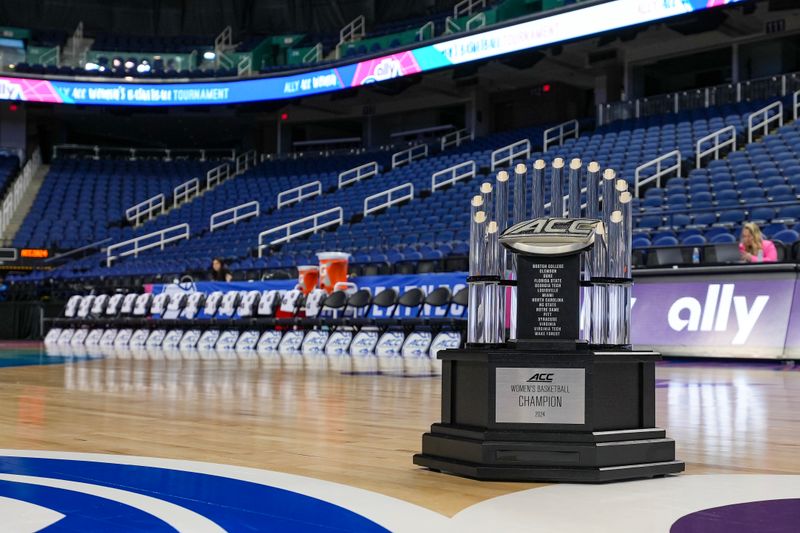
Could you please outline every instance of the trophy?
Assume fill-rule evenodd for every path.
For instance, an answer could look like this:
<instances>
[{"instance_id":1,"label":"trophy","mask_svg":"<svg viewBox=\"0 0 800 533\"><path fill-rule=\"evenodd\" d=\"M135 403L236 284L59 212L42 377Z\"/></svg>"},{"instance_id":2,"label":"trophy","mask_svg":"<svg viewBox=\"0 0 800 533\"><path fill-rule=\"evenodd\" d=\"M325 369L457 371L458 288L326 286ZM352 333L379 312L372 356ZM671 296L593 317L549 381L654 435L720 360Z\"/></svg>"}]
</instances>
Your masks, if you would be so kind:
<instances>
[{"instance_id":1,"label":"trophy","mask_svg":"<svg viewBox=\"0 0 800 533\"><path fill-rule=\"evenodd\" d=\"M630 338L632 197L625 182L611 168L602 172L598 163L555 158L549 166L550 201L546 203L547 162L535 160L530 173L522 162L513 168L513 182L509 173L501 169L494 182L485 181L471 201L468 322L466 347L438 352L442 363L442 420L422 436L422 453L414 455L414 463L429 469L484 480L600 482L652 477L683 472L685 464L675 459L675 444L655 423L655 363L661 355L632 348Z\"/></svg>"}]
</instances>

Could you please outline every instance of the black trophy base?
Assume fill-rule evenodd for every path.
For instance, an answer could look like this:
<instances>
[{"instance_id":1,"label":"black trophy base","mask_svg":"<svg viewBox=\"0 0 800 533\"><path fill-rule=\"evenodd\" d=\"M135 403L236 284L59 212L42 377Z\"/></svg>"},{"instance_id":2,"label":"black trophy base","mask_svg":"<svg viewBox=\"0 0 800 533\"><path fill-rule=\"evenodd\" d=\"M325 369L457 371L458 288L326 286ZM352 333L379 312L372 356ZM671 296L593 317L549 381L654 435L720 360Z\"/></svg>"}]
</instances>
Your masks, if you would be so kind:
<instances>
[{"instance_id":1,"label":"black trophy base","mask_svg":"<svg viewBox=\"0 0 800 533\"><path fill-rule=\"evenodd\" d=\"M484 349L468 348L439 352L443 363L442 388L442 422L433 425L422 437L422 453L413 456L414 464L438 471L480 480L505 481L598 483L655 477L679 473L685 469L684 463L675 459L675 442L667 437L664 430L655 427L655 363L661 356L652 352L616 351L600 352L586 349L565 353L496 348Z\"/></svg>"}]
</instances>

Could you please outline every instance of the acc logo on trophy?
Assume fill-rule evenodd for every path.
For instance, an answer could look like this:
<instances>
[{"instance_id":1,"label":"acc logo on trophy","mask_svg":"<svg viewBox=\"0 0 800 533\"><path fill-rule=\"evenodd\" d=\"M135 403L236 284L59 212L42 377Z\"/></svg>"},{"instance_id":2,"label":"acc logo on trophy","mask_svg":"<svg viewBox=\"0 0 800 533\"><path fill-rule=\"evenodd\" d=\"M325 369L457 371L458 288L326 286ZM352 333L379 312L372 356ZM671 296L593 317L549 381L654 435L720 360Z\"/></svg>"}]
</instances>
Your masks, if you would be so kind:
<instances>
[{"instance_id":1,"label":"acc logo on trophy","mask_svg":"<svg viewBox=\"0 0 800 533\"><path fill-rule=\"evenodd\" d=\"M527 254L546 255L563 255L582 251L592 246L595 241L595 235L604 233L604 227L602 221L595 219L539 218L514 225L503 232L499 240L502 245L514 251Z\"/></svg>"}]
</instances>

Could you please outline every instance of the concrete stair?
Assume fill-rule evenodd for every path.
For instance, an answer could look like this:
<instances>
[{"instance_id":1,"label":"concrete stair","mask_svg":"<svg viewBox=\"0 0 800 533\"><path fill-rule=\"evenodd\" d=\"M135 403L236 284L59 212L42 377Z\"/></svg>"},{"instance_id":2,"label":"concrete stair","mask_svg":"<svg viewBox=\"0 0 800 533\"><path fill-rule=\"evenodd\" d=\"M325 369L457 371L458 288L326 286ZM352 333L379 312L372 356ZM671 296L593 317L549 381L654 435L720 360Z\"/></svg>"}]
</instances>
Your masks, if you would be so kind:
<instances>
[{"instance_id":1,"label":"concrete stair","mask_svg":"<svg viewBox=\"0 0 800 533\"><path fill-rule=\"evenodd\" d=\"M23 195L17 208L8 226L4 235L0 236L0 240L10 242L14 239L25 218L30 210L49 170L50 166L42 164L33 176L29 185L26 191Z\"/></svg>"}]
</instances>

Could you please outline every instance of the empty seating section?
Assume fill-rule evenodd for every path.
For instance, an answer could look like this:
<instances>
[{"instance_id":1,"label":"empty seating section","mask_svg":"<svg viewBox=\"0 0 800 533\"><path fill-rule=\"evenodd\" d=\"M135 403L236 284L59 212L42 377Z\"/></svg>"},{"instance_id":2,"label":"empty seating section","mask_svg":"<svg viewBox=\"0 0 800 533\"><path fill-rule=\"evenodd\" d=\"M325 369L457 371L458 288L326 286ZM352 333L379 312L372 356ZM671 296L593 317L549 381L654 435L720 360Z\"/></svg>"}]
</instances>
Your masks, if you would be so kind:
<instances>
[{"instance_id":1,"label":"empty seating section","mask_svg":"<svg viewBox=\"0 0 800 533\"><path fill-rule=\"evenodd\" d=\"M741 135L747 127L747 114L763 106L763 101L711 108L685 111L678 114L660 115L634 120L619 121L600 128L590 135L583 135L576 139L567 140L562 148L551 150L552 154L567 158L580 157L585 160L596 160L604 167L614 168L620 176L632 183L637 167L673 150L679 150L683 160L694 161L696 142L701 138L726 126L734 126Z\"/></svg>"},{"instance_id":2,"label":"empty seating section","mask_svg":"<svg viewBox=\"0 0 800 533\"><path fill-rule=\"evenodd\" d=\"M241 277L260 276L264 271L287 270L301 264L316 264L316 252L337 250L352 253L352 262L361 273L406 272L464 268L464 258L468 252L468 215L465 202L477 185L467 180L431 192L431 174L463 162L474 161L478 180L491 179L491 152L521 139L530 139L532 147L541 146L542 128L530 128L483 137L390 171L390 153L267 161L167 214L145 223L135 234L188 222L193 238L116 261L110 268L105 266L103 253L73 261L41 276L69 279L126 276L171 276L207 270L211 256L223 256ZM660 187L647 188L634 200L635 226L634 247L737 243L743 221L757 220L767 236L791 246L800 230L800 126L792 124L682 177L665 178ZM108 223L120 219L128 204L169 189L192 173L187 170L178 178L164 177L169 165L149 162L150 179L135 180L133 173L145 171L128 162L70 160L56 162L43 190L17 239L19 245L82 244L108 236L116 242L135 233ZM696 140L730 124L743 135L748 113L763 106L758 102L610 124L543 153L534 151L528 160L579 157L586 163L593 160L618 171L619 176L631 182L637 167L668 151L680 149L685 169L693 165ZM258 253L258 233L339 206L343 212L343 225L274 246L266 246L262 257ZM414 200L363 216L366 197L408 183L414 186ZM209 232L209 219L212 214L254 200L260 203L260 215ZM277 209L278 193L314 181L321 182L322 194ZM338 188L338 173L374 160L383 171L375 176ZM104 206L100 209L79 209L80 199ZM99 178L116 172L122 176Z\"/></svg>"},{"instance_id":3,"label":"empty seating section","mask_svg":"<svg viewBox=\"0 0 800 533\"><path fill-rule=\"evenodd\" d=\"M764 138L728 155L725 159L710 162L706 167L691 170L686 178L671 178L660 188L649 188L640 202L642 212L638 220L637 234L647 240L639 240L639 246L646 246L648 241L657 244L665 237L674 237L680 244L689 245L711 243L736 242L744 221L757 221L766 236L790 245L796 239L791 232L800 230L800 137L800 125L793 123Z\"/></svg>"},{"instance_id":4,"label":"empty seating section","mask_svg":"<svg viewBox=\"0 0 800 533\"><path fill-rule=\"evenodd\" d=\"M136 230L123 224L127 208L161 193L170 199L174 187L194 177L203 177L215 163L184 160L167 162L158 160L129 160L55 159L52 164L32 207L15 237L14 244L20 247L48 247L65 250L77 248L105 239L121 241L131 237L135 233L142 234L142 229Z\"/></svg>"}]
</instances>

